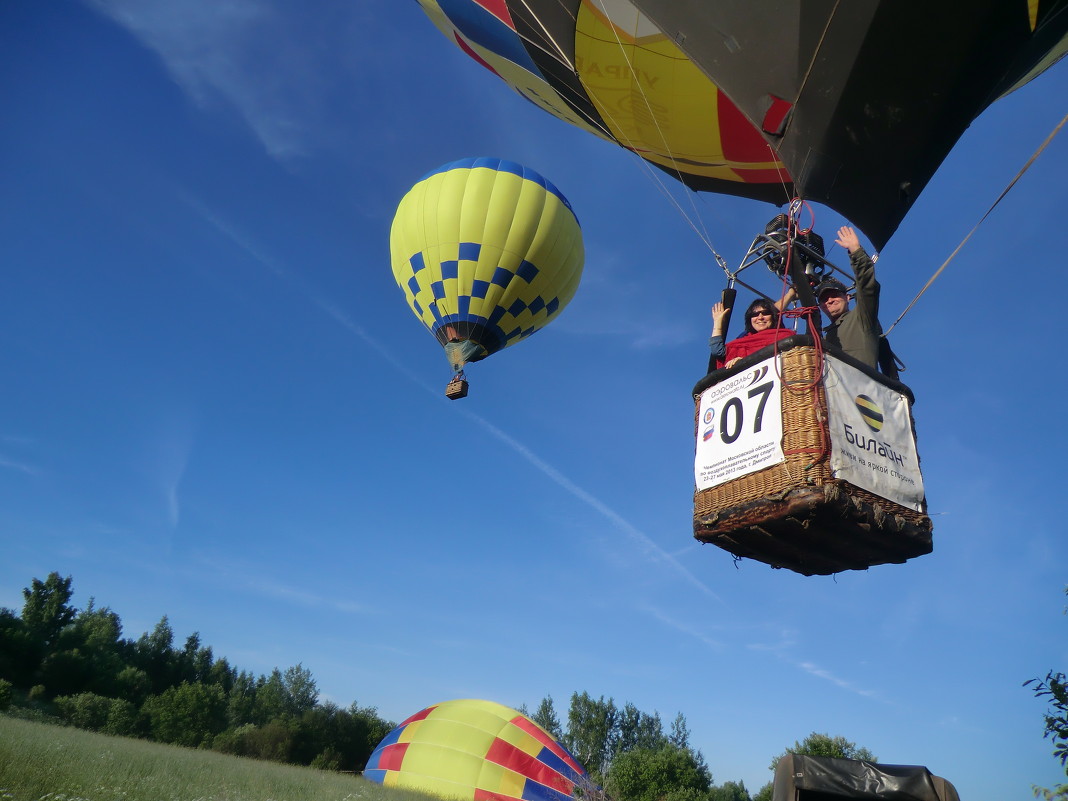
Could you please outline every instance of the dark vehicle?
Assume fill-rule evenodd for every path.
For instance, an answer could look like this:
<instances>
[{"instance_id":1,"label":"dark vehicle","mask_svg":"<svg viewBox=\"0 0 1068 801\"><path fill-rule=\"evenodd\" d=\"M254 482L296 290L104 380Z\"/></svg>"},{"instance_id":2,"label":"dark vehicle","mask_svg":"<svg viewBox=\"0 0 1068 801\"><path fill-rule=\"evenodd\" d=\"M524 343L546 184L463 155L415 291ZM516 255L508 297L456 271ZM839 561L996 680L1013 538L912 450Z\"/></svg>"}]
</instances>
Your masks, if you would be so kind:
<instances>
[{"instance_id":1,"label":"dark vehicle","mask_svg":"<svg viewBox=\"0 0 1068 801\"><path fill-rule=\"evenodd\" d=\"M777 763L774 782L773 801L831 801L891 799L895 801L960 801L954 785L943 778L932 774L923 766L879 764L858 760L788 754Z\"/></svg>"}]
</instances>

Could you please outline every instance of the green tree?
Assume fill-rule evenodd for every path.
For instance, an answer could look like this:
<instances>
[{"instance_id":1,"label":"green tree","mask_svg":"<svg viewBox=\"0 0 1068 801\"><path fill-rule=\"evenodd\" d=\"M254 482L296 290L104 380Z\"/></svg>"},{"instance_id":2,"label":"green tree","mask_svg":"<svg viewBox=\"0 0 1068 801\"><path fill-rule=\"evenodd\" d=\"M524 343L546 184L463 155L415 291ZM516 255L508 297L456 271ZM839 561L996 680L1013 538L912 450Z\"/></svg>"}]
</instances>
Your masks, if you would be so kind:
<instances>
[{"instance_id":1,"label":"green tree","mask_svg":"<svg viewBox=\"0 0 1068 801\"><path fill-rule=\"evenodd\" d=\"M790 753L821 757L842 758L868 761L874 763L878 761L877 757L865 747L857 747L855 743L841 736L832 737L824 733L813 732L800 742L795 742L794 746L774 758L768 768L774 771L780 759Z\"/></svg>"},{"instance_id":2,"label":"green tree","mask_svg":"<svg viewBox=\"0 0 1068 801\"><path fill-rule=\"evenodd\" d=\"M555 710L553 701L551 695L547 695L541 701L536 711L530 717L536 723L558 740L563 737L563 733L559 719Z\"/></svg>"},{"instance_id":3,"label":"green tree","mask_svg":"<svg viewBox=\"0 0 1068 801\"><path fill-rule=\"evenodd\" d=\"M657 713L650 715L637 709L635 705L629 702L617 713L615 729L611 743L611 751L613 756L635 749L657 750L665 741L661 721Z\"/></svg>"},{"instance_id":4,"label":"green tree","mask_svg":"<svg viewBox=\"0 0 1068 801\"><path fill-rule=\"evenodd\" d=\"M276 667L268 677L261 675L256 681L252 720L256 724L261 725L275 719L282 718L290 712L288 693L281 673Z\"/></svg>"},{"instance_id":5,"label":"green tree","mask_svg":"<svg viewBox=\"0 0 1068 801\"><path fill-rule=\"evenodd\" d=\"M342 716L348 716L332 703L326 703L303 712L298 718L294 718L289 725L293 733L293 744L290 760L296 764L309 765L336 741L339 731Z\"/></svg>"},{"instance_id":6,"label":"green tree","mask_svg":"<svg viewBox=\"0 0 1068 801\"><path fill-rule=\"evenodd\" d=\"M249 723L226 731L213 738L211 749L234 755L281 762L289 762L293 743L293 731L281 720L276 719L262 726Z\"/></svg>"},{"instance_id":7,"label":"green tree","mask_svg":"<svg viewBox=\"0 0 1068 801\"><path fill-rule=\"evenodd\" d=\"M129 701L121 698L112 698L107 717L107 721L102 731L107 734L122 736L143 736L144 732L140 729L140 720L137 707Z\"/></svg>"},{"instance_id":8,"label":"green tree","mask_svg":"<svg viewBox=\"0 0 1068 801\"><path fill-rule=\"evenodd\" d=\"M115 679L124 666L122 651L123 645L121 638L122 627L120 617L107 607L97 608L94 599L90 598L87 608L77 614L72 624L62 631L58 641L60 649L78 651L84 663L86 673L83 687L78 687L101 695L112 696L120 694Z\"/></svg>"},{"instance_id":9,"label":"green tree","mask_svg":"<svg viewBox=\"0 0 1068 801\"><path fill-rule=\"evenodd\" d=\"M636 748L620 753L613 759L606 783L607 793L617 801L660 801L667 798L676 801L696 801L706 799L711 786L711 774L691 750L665 743L656 749Z\"/></svg>"},{"instance_id":10,"label":"green tree","mask_svg":"<svg viewBox=\"0 0 1068 801\"><path fill-rule=\"evenodd\" d=\"M133 704L124 699L103 697L89 692L66 696L60 696L54 699L54 704L62 720L71 725L84 729L115 735L130 736L138 733L138 718L137 711Z\"/></svg>"},{"instance_id":11,"label":"green tree","mask_svg":"<svg viewBox=\"0 0 1068 801\"><path fill-rule=\"evenodd\" d=\"M152 683L147 673L142 669L128 665L120 670L115 677L114 684L117 696L129 700L139 707L152 692Z\"/></svg>"},{"instance_id":12,"label":"green tree","mask_svg":"<svg viewBox=\"0 0 1068 801\"><path fill-rule=\"evenodd\" d=\"M1024 686L1030 686L1036 697L1046 699L1048 704L1044 719L1045 727L1044 736L1053 742L1053 754L1061 763L1062 768L1068 777L1068 677L1062 672L1049 671L1044 679L1035 678L1024 682ZM1068 801L1068 783L1064 783L1051 788L1033 787L1036 797L1041 797L1051 801ZM1068 586L1064 591L1068 595Z\"/></svg>"},{"instance_id":13,"label":"green tree","mask_svg":"<svg viewBox=\"0 0 1068 801\"><path fill-rule=\"evenodd\" d=\"M293 715L300 715L315 708L319 694L316 683L310 671L299 664L286 669L282 677L286 695L287 705L287 712Z\"/></svg>"},{"instance_id":14,"label":"green tree","mask_svg":"<svg viewBox=\"0 0 1068 801\"><path fill-rule=\"evenodd\" d=\"M616 729L618 712L611 697L606 701L603 696L595 700L587 692L572 694L568 717L568 728L563 742L596 781L602 781L611 758L614 734Z\"/></svg>"},{"instance_id":15,"label":"green tree","mask_svg":"<svg viewBox=\"0 0 1068 801\"><path fill-rule=\"evenodd\" d=\"M90 682L92 665L79 648L54 651L47 655L40 664L38 679L45 687L49 697L78 693L86 689Z\"/></svg>"},{"instance_id":16,"label":"green tree","mask_svg":"<svg viewBox=\"0 0 1068 801\"><path fill-rule=\"evenodd\" d=\"M176 672L175 657L173 650L174 633L165 614L156 625L151 633L144 633L134 645L133 656L134 665L144 671L150 679L154 693L158 694L175 684L173 680Z\"/></svg>"},{"instance_id":17,"label":"green tree","mask_svg":"<svg viewBox=\"0 0 1068 801\"><path fill-rule=\"evenodd\" d=\"M25 624L15 611L5 608L0 608L0 676L10 680L14 686L24 688L30 685L40 657L39 653Z\"/></svg>"},{"instance_id":18,"label":"green tree","mask_svg":"<svg viewBox=\"0 0 1068 801\"><path fill-rule=\"evenodd\" d=\"M743 781L736 782L730 781L718 786L714 786L709 792L709 801L751 801L749 793L745 786Z\"/></svg>"},{"instance_id":19,"label":"green tree","mask_svg":"<svg viewBox=\"0 0 1068 801\"><path fill-rule=\"evenodd\" d=\"M13 686L11 682L5 679L0 679L0 712L5 711L11 707L12 693Z\"/></svg>"},{"instance_id":20,"label":"green tree","mask_svg":"<svg viewBox=\"0 0 1068 801\"><path fill-rule=\"evenodd\" d=\"M339 751L331 746L328 746L324 751L317 755L310 763L310 767L322 770L337 771L340 769L341 755Z\"/></svg>"},{"instance_id":21,"label":"green tree","mask_svg":"<svg viewBox=\"0 0 1068 801\"><path fill-rule=\"evenodd\" d=\"M200 642L199 633L195 632L188 637L182 650L174 655L176 677L178 681L210 683L211 671L214 661L211 647L202 647Z\"/></svg>"},{"instance_id":22,"label":"green tree","mask_svg":"<svg viewBox=\"0 0 1068 801\"><path fill-rule=\"evenodd\" d=\"M672 723L670 733L668 737L670 743L680 748L688 748L690 733L685 717L681 711L680 711Z\"/></svg>"},{"instance_id":23,"label":"green tree","mask_svg":"<svg viewBox=\"0 0 1068 801\"><path fill-rule=\"evenodd\" d=\"M231 667L225 657L221 657L215 660L211 666L205 683L219 685L228 696L234 688L238 675L238 671Z\"/></svg>"},{"instance_id":24,"label":"green tree","mask_svg":"<svg viewBox=\"0 0 1068 801\"><path fill-rule=\"evenodd\" d=\"M149 697L142 706L142 713L147 719L152 738L158 741L191 747L210 745L214 736L224 730L226 725L226 700L220 688L216 685L184 682L177 687L171 687L160 694Z\"/></svg>"},{"instance_id":25,"label":"green tree","mask_svg":"<svg viewBox=\"0 0 1068 801\"><path fill-rule=\"evenodd\" d=\"M72 577L61 578L57 572L51 572L44 582L34 578L31 583L31 587L23 589L24 605L22 613L22 620L32 637L46 648L52 645L63 628L74 620L77 611L68 605L72 595Z\"/></svg>"},{"instance_id":26,"label":"green tree","mask_svg":"<svg viewBox=\"0 0 1068 801\"><path fill-rule=\"evenodd\" d=\"M253 674L246 671L241 671L235 676L228 694L228 708L227 712L229 727L235 729L246 724L254 723L257 688L257 682Z\"/></svg>"},{"instance_id":27,"label":"green tree","mask_svg":"<svg viewBox=\"0 0 1068 801\"><path fill-rule=\"evenodd\" d=\"M77 694L60 696L54 698L54 703L61 718L67 723L78 728L94 731L103 730L107 723L112 699L87 692Z\"/></svg>"},{"instance_id":28,"label":"green tree","mask_svg":"<svg viewBox=\"0 0 1068 801\"><path fill-rule=\"evenodd\" d=\"M341 769L362 770L371 754L384 737L396 727L396 723L380 717L375 707L361 707L354 701L348 709L352 727L342 741L349 750L343 752Z\"/></svg>"}]
</instances>

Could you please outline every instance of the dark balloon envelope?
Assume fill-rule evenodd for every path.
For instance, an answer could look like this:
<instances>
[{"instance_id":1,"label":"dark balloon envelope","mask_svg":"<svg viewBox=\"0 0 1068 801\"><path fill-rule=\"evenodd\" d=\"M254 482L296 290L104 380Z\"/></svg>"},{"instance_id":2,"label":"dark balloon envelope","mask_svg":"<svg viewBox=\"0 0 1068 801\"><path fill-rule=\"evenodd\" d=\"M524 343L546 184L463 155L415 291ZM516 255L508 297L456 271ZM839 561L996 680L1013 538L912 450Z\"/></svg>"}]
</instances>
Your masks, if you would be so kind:
<instances>
[{"instance_id":1,"label":"dark balloon envelope","mask_svg":"<svg viewBox=\"0 0 1068 801\"><path fill-rule=\"evenodd\" d=\"M1063 56L1068 32L1068 3L1063 0L979 0L965 4L904 0L634 0L634 4L672 38L729 96L775 147L804 199L822 202L849 218L880 248L887 241L948 153L973 120L992 103Z\"/></svg>"}]
</instances>

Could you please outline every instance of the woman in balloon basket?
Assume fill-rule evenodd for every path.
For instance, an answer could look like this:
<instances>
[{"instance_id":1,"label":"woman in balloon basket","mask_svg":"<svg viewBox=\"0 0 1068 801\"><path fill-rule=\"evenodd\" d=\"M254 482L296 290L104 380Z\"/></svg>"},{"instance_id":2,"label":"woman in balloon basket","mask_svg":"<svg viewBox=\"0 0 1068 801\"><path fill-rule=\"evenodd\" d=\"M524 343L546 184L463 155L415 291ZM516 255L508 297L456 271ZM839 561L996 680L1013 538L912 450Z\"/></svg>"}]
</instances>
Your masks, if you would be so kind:
<instances>
[{"instance_id":1,"label":"woman in balloon basket","mask_svg":"<svg viewBox=\"0 0 1068 801\"><path fill-rule=\"evenodd\" d=\"M765 298L757 298L747 308L744 319L745 331L740 337L725 343L725 323L731 310L720 301L712 306L713 330L709 343L711 351L708 372L726 367L731 367L741 359L779 340L793 335L795 331L781 326L779 310L793 300L795 292L792 286L778 303L773 303Z\"/></svg>"}]
</instances>

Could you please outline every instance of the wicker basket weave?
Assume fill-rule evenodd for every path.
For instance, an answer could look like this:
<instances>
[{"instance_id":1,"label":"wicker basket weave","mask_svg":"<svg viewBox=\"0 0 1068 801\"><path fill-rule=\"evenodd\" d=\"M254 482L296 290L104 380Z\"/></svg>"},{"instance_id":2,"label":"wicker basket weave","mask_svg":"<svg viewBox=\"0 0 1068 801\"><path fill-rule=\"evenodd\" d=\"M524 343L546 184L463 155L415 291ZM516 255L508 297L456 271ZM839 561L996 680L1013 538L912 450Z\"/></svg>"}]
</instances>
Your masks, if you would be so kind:
<instances>
[{"instance_id":1,"label":"wicker basket weave","mask_svg":"<svg viewBox=\"0 0 1068 801\"><path fill-rule=\"evenodd\" d=\"M900 563L932 551L931 520L924 514L832 477L829 465L829 438L824 387L820 379L822 355L810 345L781 352L783 447L785 462L694 493L694 537L701 541L717 545L738 557L746 557L807 575L829 574L849 569L863 569L877 564ZM695 395L697 414L700 410L700 395Z\"/></svg>"},{"instance_id":2,"label":"wicker basket weave","mask_svg":"<svg viewBox=\"0 0 1068 801\"><path fill-rule=\"evenodd\" d=\"M467 381L458 377L454 377L446 387L445 394L449 399L459 399L467 397L469 385Z\"/></svg>"}]
</instances>

